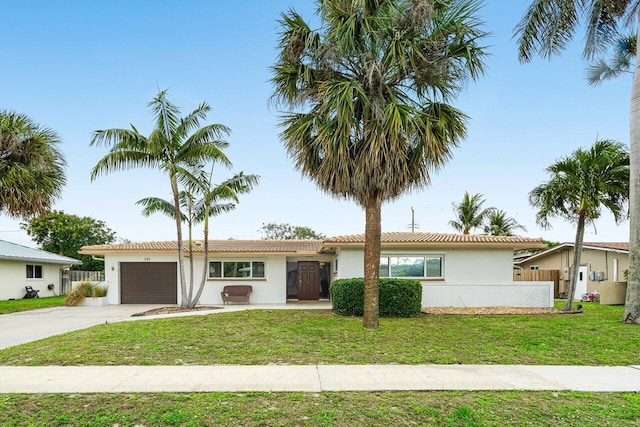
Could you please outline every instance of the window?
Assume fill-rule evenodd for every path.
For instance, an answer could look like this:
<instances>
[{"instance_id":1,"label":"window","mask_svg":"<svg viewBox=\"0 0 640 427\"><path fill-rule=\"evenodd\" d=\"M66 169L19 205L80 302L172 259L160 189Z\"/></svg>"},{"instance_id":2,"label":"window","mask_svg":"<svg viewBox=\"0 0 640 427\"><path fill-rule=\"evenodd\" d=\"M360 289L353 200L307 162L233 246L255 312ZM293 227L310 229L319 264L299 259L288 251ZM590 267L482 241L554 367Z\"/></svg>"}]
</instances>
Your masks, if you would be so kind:
<instances>
[{"instance_id":1,"label":"window","mask_svg":"<svg viewBox=\"0 0 640 427\"><path fill-rule=\"evenodd\" d=\"M27 264L26 267L26 278L29 279L42 279L43 277L43 273L42 266L40 265L33 265Z\"/></svg>"},{"instance_id":2,"label":"window","mask_svg":"<svg viewBox=\"0 0 640 427\"><path fill-rule=\"evenodd\" d=\"M379 271L380 277L426 278L443 278L443 256L438 255L436 256L429 255L427 256L383 256L380 260L380 267Z\"/></svg>"},{"instance_id":3,"label":"window","mask_svg":"<svg viewBox=\"0 0 640 427\"><path fill-rule=\"evenodd\" d=\"M262 261L211 261L209 264L209 278L265 278L265 263Z\"/></svg>"},{"instance_id":4,"label":"window","mask_svg":"<svg viewBox=\"0 0 640 427\"><path fill-rule=\"evenodd\" d=\"M539 266L537 265L531 265L530 268L530 270L539 270Z\"/></svg>"}]
</instances>

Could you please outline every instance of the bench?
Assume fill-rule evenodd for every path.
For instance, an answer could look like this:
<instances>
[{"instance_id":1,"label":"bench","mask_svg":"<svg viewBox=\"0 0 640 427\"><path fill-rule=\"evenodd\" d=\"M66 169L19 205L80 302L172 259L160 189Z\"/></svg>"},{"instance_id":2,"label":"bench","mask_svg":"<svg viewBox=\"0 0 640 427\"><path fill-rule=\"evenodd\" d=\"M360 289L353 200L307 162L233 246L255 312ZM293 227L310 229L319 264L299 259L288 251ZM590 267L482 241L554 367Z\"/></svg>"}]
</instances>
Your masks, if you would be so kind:
<instances>
[{"instance_id":1,"label":"bench","mask_svg":"<svg viewBox=\"0 0 640 427\"><path fill-rule=\"evenodd\" d=\"M249 303L250 296L252 292L252 286L248 285L229 285L224 287L221 293L223 305L229 302L244 302Z\"/></svg>"}]
</instances>

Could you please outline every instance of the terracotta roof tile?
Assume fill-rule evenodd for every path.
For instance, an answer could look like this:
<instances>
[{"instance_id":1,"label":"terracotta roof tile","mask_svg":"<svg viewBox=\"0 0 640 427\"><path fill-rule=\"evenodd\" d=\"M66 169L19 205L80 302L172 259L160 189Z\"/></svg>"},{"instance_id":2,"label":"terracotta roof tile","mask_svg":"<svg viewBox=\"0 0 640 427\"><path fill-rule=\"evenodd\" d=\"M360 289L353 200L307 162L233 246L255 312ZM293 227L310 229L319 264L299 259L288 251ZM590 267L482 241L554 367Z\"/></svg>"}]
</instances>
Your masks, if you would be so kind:
<instances>
[{"instance_id":1,"label":"terracotta roof tile","mask_svg":"<svg viewBox=\"0 0 640 427\"><path fill-rule=\"evenodd\" d=\"M211 240L209 243L209 252L216 253L288 253L309 252L316 253L320 251L323 242L319 240ZM122 251L177 251L177 241L154 241L148 242L96 245L82 247L81 253L98 253ZM203 252L203 246L202 241L195 241L193 250L196 252ZM187 249L187 245L185 241L185 252Z\"/></svg>"},{"instance_id":2,"label":"terracotta roof tile","mask_svg":"<svg viewBox=\"0 0 640 427\"><path fill-rule=\"evenodd\" d=\"M531 238L515 236L500 236L464 234L430 233L390 232L388 233L382 233L381 240L382 244L400 244L407 243L442 244L499 245L507 245L514 244L519 247L529 245L532 247L541 247L545 244L542 238ZM350 245L364 244L364 233L355 235L339 236L325 239L325 246L330 246L333 244L339 246L343 244Z\"/></svg>"},{"instance_id":3,"label":"terracotta roof tile","mask_svg":"<svg viewBox=\"0 0 640 427\"><path fill-rule=\"evenodd\" d=\"M585 246L599 248L617 250L625 251L629 251L629 242L583 242L583 247Z\"/></svg>"},{"instance_id":4,"label":"terracotta roof tile","mask_svg":"<svg viewBox=\"0 0 640 427\"><path fill-rule=\"evenodd\" d=\"M209 253L319 253L324 247L357 246L364 246L364 234L330 237L323 241L319 240L215 240L209 241ZM392 233L382 233L382 244L393 246L413 244L419 246L471 246L529 248L541 248L545 246L542 238L531 238L512 236L467 235L458 234L428 233L390 232ZM107 252L170 251L177 251L177 241L155 241L149 242L97 245L82 247L80 254L103 254ZM203 246L201 241L195 241L194 252L203 252Z\"/></svg>"}]
</instances>

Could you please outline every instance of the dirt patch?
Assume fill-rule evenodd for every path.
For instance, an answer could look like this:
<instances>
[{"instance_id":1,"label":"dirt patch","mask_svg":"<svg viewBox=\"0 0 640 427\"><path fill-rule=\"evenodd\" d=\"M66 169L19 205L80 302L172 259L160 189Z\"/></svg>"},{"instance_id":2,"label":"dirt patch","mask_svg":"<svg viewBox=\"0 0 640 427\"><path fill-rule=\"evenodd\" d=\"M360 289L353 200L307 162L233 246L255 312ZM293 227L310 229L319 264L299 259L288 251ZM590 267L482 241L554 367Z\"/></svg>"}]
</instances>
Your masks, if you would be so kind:
<instances>
[{"instance_id":1,"label":"dirt patch","mask_svg":"<svg viewBox=\"0 0 640 427\"><path fill-rule=\"evenodd\" d=\"M421 311L426 314L437 315L447 314L466 315L535 315L558 314L570 314L581 313L582 309L569 312L566 312L556 308L537 308L515 307L424 307Z\"/></svg>"},{"instance_id":2,"label":"dirt patch","mask_svg":"<svg viewBox=\"0 0 640 427\"><path fill-rule=\"evenodd\" d=\"M168 314L181 313L198 311L209 310L221 309L224 307L216 306L198 306L194 308L170 307L163 307L155 309L150 310L143 312L132 314L132 317L150 316L153 315Z\"/></svg>"}]
</instances>

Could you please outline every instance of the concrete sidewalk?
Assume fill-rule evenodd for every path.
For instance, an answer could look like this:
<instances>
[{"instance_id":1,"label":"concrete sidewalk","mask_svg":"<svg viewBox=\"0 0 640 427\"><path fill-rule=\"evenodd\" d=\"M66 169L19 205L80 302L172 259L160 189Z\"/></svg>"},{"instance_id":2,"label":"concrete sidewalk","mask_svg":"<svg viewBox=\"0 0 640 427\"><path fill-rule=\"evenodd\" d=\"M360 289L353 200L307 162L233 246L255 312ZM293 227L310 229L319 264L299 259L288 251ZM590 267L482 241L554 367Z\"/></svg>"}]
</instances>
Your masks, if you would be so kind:
<instances>
[{"instance_id":1,"label":"concrete sidewalk","mask_svg":"<svg viewBox=\"0 0 640 427\"><path fill-rule=\"evenodd\" d=\"M0 366L0 393L109 393L132 392L202 392L290 391L312 392L335 391L403 391L454 390L566 390L600 392L640 392L640 366L628 366L614 367L495 365L353 365L249 366L217 365L213 366L97 366L75 367L52 366L36 367L18 367Z\"/></svg>"}]
</instances>

